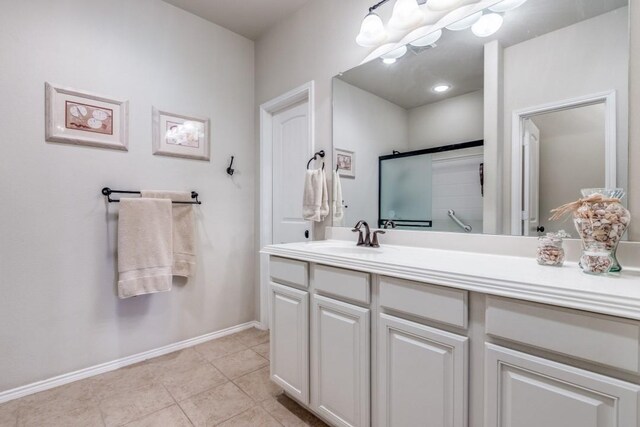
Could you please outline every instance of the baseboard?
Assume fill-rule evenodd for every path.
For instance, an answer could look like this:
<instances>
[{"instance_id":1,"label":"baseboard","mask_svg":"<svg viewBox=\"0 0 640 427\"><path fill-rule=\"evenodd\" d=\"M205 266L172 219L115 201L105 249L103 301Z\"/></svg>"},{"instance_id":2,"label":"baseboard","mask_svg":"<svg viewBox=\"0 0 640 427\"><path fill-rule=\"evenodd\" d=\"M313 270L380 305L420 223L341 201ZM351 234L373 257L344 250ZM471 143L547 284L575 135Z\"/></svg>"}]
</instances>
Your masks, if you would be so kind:
<instances>
[{"instance_id":1,"label":"baseboard","mask_svg":"<svg viewBox=\"0 0 640 427\"><path fill-rule=\"evenodd\" d=\"M83 369L5 391L0 392L0 404L19 398L97 375L160 356L232 334L254 327L265 330L264 325L257 321L252 321L218 331L182 341L158 348Z\"/></svg>"}]
</instances>

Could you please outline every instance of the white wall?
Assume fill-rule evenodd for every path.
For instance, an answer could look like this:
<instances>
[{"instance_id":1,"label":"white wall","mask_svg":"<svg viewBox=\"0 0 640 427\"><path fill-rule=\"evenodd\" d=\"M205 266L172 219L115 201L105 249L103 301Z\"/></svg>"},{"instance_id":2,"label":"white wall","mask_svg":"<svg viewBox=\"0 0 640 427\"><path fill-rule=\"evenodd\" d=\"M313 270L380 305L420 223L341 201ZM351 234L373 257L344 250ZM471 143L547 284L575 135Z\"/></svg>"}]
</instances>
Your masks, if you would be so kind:
<instances>
[{"instance_id":1,"label":"white wall","mask_svg":"<svg viewBox=\"0 0 640 427\"><path fill-rule=\"evenodd\" d=\"M333 88L334 100L333 109L339 113L334 116L333 129L334 147L354 151L356 163L355 167L356 175L355 179L343 177L341 180L345 205L345 216L341 225L352 226L359 220L364 219L372 226L376 226L378 218L378 208L379 156L391 154L393 150L408 151L408 115L407 110L377 96L349 84L339 79L335 79Z\"/></svg>"},{"instance_id":2,"label":"white wall","mask_svg":"<svg viewBox=\"0 0 640 427\"><path fill-rule=\"evenodd\" d=\"M479 90L422 106L410 109L408 121L410 150L415 150L437 146L466 142L483 139L483 91Z\"/></svg>"},{"instance_id":3,"label":"white wall","mask_svg":"<svg viewBox=\"0 0 640 427\"><path fill-rule=\"evenodd\" d=\"M612 90L616 90L617 104L618 171L618 185L625 187L627 182L628 128L627 112L628 100L628 58L629 54L628 25L628 8L621 8L608 13L544 35L504 49L504 118L503 181L503 198L504 232L508 233L510 228L511 190L511 115L516 110ZM638 197L636 188L633 196Z\"/></svg>"},{"instance_id":4,"label":"white wall","mask_svg":"<svg viewBox=\"0 0 640 427\"><path fill-rule=\"evenodd\" d=\"M158 347L254 319L254 219L255 215L254 74L254 47L251 41L157 0L4 1L0 21L0 62L2 66L0 109L1 148L0 155L0 317L0 391ZM121 300L115 295L117 204L107 206L99 192L104 185L117 189L155 189L198 190L204 205L197 208L198 265L195 280L174 285L172 292ZM123 152L44 142L44 81L130 100L130 150ZM151 105L212 118L212 162L153 156L151 150ZM237 171L232 180L225 173L228 157L235 154Z\"/></svg>"}]
</instances>

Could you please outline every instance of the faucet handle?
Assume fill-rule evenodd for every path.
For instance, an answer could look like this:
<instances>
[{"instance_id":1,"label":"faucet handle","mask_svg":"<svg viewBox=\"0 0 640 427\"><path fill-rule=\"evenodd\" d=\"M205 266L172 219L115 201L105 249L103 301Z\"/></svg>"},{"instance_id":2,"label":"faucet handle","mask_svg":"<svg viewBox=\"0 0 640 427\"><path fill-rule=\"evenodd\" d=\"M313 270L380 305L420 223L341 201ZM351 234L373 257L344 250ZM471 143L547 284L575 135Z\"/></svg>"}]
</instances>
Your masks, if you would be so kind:
<instances>
[{"instance_id":1,"label":"faucet handle","mask_svg":"<svg viewBox=\"0 0 640 427\"><path fill-rule=\"evenodd\" d=\"M376 248L380 247L380 245L378 239L378 234L386 234L386 232L382 230L378 230L373 232L372 240L370 246Z\"/></svg>"},{"instance_id":2,"label":"faucet handle","mask_svg":"<svg viewBox=\"0 0 640 427\"><path fill-rule=\"evenodd\" d=\"M363 232L359 228L356 228L352 229L352 232L358 232L359 234L357 246L363 246L364 244Z\"/></svg>"}]
</instances>

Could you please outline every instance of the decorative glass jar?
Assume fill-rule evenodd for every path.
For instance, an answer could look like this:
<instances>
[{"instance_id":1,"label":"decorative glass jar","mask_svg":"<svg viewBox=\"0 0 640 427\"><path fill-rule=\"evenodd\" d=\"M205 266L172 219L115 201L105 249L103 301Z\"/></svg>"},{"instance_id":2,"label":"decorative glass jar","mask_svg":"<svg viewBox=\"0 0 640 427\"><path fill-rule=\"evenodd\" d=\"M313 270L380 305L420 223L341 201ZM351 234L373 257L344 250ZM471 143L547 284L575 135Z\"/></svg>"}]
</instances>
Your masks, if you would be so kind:
<instances>
[{"instance_id":1,"label":"decorative glass jar","mask_svg":"<svg viewBox=\"0 0 640 427\"><path fill-rule=\"evenodd\" d=\"M607 249L606 244L599 242L589 242L583 250L580 260L580 264L584 272L590 274L605 274L611 271L614 264L614 259L611 250Z\"/></svg>"},{"instance_id":2,"label":"decorative glass jar","mask_svg":"<svg viewBox=\"0 0 640 427\"><path fill-rule=\"evenodd\" d=\"M612 258L611 272L618 272L622 269L616 258L616 251L618 244L628 227L631 219L630 213L619 201L625 196L625 192L621 189L590 188L581 190L583 197L580 201L580 205L573 213L574 223L583 243L583 252L594 243L600 243L609 251Z\"/></svg>"},{"instance_id":3,"label":"decorative glass jar","mask_svg":"<svg viewBox=\"0 0 640 427\"><path fill-rule=\"evenodd\" d=\"M563 246L563 237L570 237L562 230L557 233L548 233L544 236L540 236L538 240L537 259L538 264L550 266L562 266L565 259L565 252Z\"/></svg>"}]
</instances>

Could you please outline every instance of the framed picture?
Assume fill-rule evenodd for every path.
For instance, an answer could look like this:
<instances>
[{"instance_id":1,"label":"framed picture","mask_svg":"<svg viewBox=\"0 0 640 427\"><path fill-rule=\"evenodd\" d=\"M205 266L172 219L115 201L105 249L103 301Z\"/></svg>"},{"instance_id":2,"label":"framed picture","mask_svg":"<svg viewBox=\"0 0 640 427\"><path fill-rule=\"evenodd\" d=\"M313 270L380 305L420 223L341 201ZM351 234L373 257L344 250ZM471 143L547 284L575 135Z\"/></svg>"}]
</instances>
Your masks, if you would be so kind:
<instances>
[{"instance_id":1,"label":"framed picture","mask_svg":"<svg viewBox=\"0 0 640 427\"><path fill-rule=\"evenodd\" d=\"M54 142L99 147L126 151L128 147L128 101L115 100L107 97L73 89L55 86L49 83L45 83L45 139L49 142Z\"/></svg>"},{"instance_id":2,"label":"framed picture","mask_svg":"<svg viewBox=\"0 0 640 427\"><path fill-rule=\"evenodd\" d=\"M355 153L352 151L341 149L335 148L335 162L338 169L338 172L341 177L355 178Z\"/></svg>"},{"instance_id":3,"label":"framed picture","mask_svg":"<svg viewBox=\"0 0 640 427\"><path fill-rule=\"evenodd\" d=\"M202 118L171 113L163 111L153 107L153 154L186 158L210 161L210 120L206 118Z\"/></svg>"}]
</instances>

